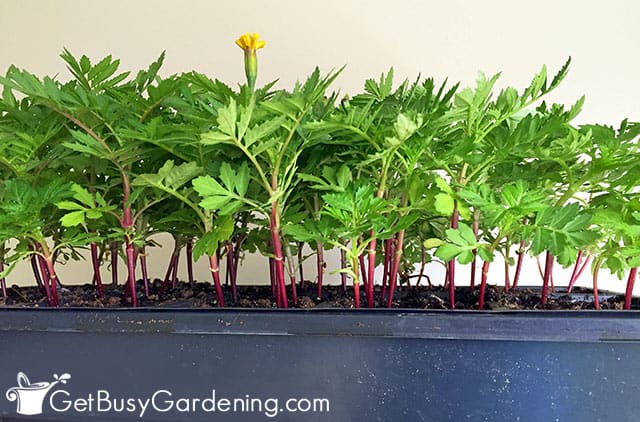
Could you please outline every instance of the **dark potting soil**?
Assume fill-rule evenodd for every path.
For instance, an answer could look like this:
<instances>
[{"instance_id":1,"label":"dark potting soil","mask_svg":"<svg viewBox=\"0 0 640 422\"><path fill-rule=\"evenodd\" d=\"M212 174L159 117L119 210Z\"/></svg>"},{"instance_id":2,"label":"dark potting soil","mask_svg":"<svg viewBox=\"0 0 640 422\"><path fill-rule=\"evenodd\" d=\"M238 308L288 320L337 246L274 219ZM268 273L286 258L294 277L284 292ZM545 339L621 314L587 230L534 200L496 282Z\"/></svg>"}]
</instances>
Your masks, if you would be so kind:
<instances>
[{"instance_id":1,"label":"dark potting soil","mask_svg":"<svg viewBox=\"0 0 640 422\"><path fill-rule=\"evenodd\" d=\"M579 310L594 309L593 295L589 289L575 288L571 294L567 294L559 289L550 294L546 305L540 305L540 288L519 287L506 292L503 287L488 285L485 297L485 309L501 311L508 310ZM176 287L166 289L160 294L161 280L155 280L150 286L149 298L145 296L142 282L137 282L138 306L143 307L176 308L217 308L217 298L211 283L194 283L178 282ZM130 298L125 297L124 286L104 286L104 297L98 298L95 287L91 285L63 286L58 290L60 307L69 307L119 308L130 306ZM308 283L297 289L299 303L295 307L291 301L290 286L287 286L290 307L305 308L354 308L353 291L349 285L345 294L340 286L323 286L323 298L317 298L315 284ZM432 288L422 287L401 287L395 293L392 307L397 308L428 309L449 309L448 290L438 286ZM276 304L272 296L270 286L238 286L238 300L233 302L230 287L224 286L225 306L241 308L275 308ZM0 306L15 307L48 307L46 298L40 288L11 286L7 290L8 296L6 300L0 299ZM478 297L478 288L471 291L469 287L457 287L456 292L456 309L477 309ZM600 296L601 309L616 310L623 308L624 296L601 291ZM380 287L376 286L375 296L377 301L376 307L385 307L379 302L380 294ZM632 309L640 309L640 298L633 298ZM361 306L366 308L366 299L362 288Z\"/></svg>"}]
</instances>

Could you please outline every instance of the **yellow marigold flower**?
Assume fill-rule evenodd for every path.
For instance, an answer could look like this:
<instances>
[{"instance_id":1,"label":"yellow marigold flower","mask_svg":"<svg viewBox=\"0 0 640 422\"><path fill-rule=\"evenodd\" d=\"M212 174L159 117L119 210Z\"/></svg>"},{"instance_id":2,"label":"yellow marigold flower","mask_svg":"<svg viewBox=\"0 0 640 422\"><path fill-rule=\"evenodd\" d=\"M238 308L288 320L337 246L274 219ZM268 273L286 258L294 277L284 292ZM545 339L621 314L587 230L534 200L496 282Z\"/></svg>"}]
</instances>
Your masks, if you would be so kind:
<instances>
[{"instance_id":1,"label":"yellow marigold flower","mask_svg":"<svg viewBox=\"0 0 640 422\"><path fill-rule=\"evenodd\" d=\"M266 44L265 40L260 40L259 34L255 33L251 34L249 33L245 33L236 40L236 44L245 51L250 50L256 51L258 49L263 48Z\"/></svg>"},{"instance_id":2,"label":"yellow marigold flower","mask_svg":"<svg viewBox=\"0 0 640 422\"><path fill-rule=\"evenodd\" d=\"M260 40L259 34L255 33L245 33L236 40L236 44L244 50L245 67L245 71L248 87L252 90L254 89L257 76L257 71L258 67L256 50L264 47L266 43L264 40Z\"/></svg>"}]
</instances>

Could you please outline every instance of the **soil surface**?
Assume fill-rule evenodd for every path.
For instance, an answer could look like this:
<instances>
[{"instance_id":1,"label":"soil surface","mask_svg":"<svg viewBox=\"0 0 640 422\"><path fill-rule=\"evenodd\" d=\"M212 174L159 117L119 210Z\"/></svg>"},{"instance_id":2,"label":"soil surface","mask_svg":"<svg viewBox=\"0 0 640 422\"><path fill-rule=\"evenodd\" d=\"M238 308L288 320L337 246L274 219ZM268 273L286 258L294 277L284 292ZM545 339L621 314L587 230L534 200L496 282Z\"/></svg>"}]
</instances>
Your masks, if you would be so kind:
<instances>
[{"instance_id":1,"label":"soil surface","mask_svg":"<svg viewBox=\"0 0 640 422\"><path fill-rule=\"evenodd\" d=\"M594 309L593 295L589 289L576 288L571 295L559 290L550 295L546 305L540 306L540 289L523 287L505 292L503 287L489 285L486 290L485 303L485 310L533 310L538 309L561 310L577 310ZM217 308L216 294L211 283L196 283L192 285L184 282L178 282L175 288L168 287L160 294L162 282L156 279L149 287L149 297L145 296L142 282L137 283L138 303L139 307L182 308ZM126 297L123 286L104 286L105 297L98 297L94 286L90 285L63 286L58 290L60 307L118 308L130 306L130 298ZM309 283L297 288L299 302L295 307L291 301L290 287L287 285L290 307L305 308L354 308L353 292L350 286L344 293L341 286L327 286L323 288L323 298L317 298L315 285ZM448 291L439 286L431 288L422 287L400 287L394 297L393 308L430 309L449 309ZM238 286L238 300L234 301L229 287L224 286L225 306L240 308L276 308L270 286ZM48 307L46 298L41 289L37 287L21 287L13 286L7 289L8 297L4 300L0 297L0 307ZM456 309L477 309L478 289L472 291L467 287L458 287L456 291ZM599 295L602 309L623 309L624 296L601 291ZM632 309L640 309L640 298L633 298ZM375 298L379 302L380 294L380 287L376 286ZM361 301L362 307L367 306L363 291ZM385 307L378 302L375 307Z\"/></svg>"}]
</instances>

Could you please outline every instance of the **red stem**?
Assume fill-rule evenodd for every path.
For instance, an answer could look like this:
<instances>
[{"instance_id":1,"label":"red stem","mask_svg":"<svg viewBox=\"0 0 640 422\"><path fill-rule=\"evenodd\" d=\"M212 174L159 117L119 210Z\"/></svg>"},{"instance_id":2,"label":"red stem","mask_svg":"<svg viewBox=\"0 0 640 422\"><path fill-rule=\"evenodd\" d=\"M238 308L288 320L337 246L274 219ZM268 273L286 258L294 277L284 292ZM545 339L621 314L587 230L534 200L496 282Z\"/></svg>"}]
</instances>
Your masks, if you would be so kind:
<instances>
[{"instance_id":1,"label":"red stem","mask_svg":"<svg viewBox=\"0 0 640 422\"><path fill-rule=\"evenodd\" d=\"M211 271L213 281L218 301L218 307L224 307L224 298L220 282L219 267L217 255L214 254L209 256L210 271Z\"/></svg>"},{"instance_id":2,"label":"red stem","mask_svg":"<svg viewBox=\"0 0 640 422\"><path fill-rule=\"evenodd\" d=\"M194 285L193 266L193 240L194 239L190 238L187 240L186 247L186 254L187 266L188 280L190 285L192 286Z\"/></svg>"},{"instance_id":3,"label":"red stem","mask_svg":"<svg viewBox=\"0 0 640 422\"><path fill-rule=\"evenodd\" d=\"M234 268L235 267L234 262L235 255L234 250L233 242L227 242L227 274L230 279L232 299L234 303L238 301L237 287L236 283L236 279L233 274Z\"/></svg>"},{"instance_id":4,"label":"red stem","mask_svg":"<svg viewBox=\"0 0 640 422\"><path fill-rule=\"evenodd\" d=\"M572 273L570 277L567 289L567 292L570 293L576 280L576 276L580 267L581 262L583 254L583 250L580 250L577 255Z\"/></svg>"},{"instance_id":5,"label":"red stem","mask_svg":"<svg viewBox=\"0 0 640 422\"><path fill-rule=\"evenodd\" d=\"M59 303L57 291L57 276L54 269L53 262L51 258L47 258L45 261L46 267L47 269L50 286L49 285L53 306L58 307Z\"/></svg>"},{"instance_id":6,"label":"red stem","mask_svg":"<svg viewBox=\"0 0 640 422\"><path fill-rule=\"evenodd\" d=\"M38 260L37 255L33 254L35 255L31 255L30 260L32 271L36 282L39 287L45 291L46 294L47 290L44 285L38 267Z\"/></svg>"},{"instance_id":7,"label":"red stem","mask_svg":"<svg viewBox=\"0 0 640 422\"><path fill-rule=\"evenodd\" d=\"M360 268L361 278L362 283L364 286L366 292L368 286L367 271L365 264L364 255L360 255L358 259Z\"/></svg>"},{"instance_id":8,"label":"red stem","mask_svg":"<svg viewBox=\"0 0 640 422\"><path fill-rule=\"evenodd\" d=\"M355 308L360 308L360 280L354 275L358 273L359 270L358 267L362 257L361 255L358 259L355 259L352 265L354 266L353 270L354 272L353 287L354 303Z\"/></svg>"},{"instance_id":9,"label":"red stem","mask_svg":"<svg viewBox=\"0 0 640 422\"><path fill-rule=\"evenodd\" d=\"M291 252L289 245L285 246L286 256L286 264L287 264L290 283L292 294L292 301L294 306L296 306L298 302L297 297L297 284L295 272L295 269Z\"/></svg>"},{"instance_id":10,"label":"red stem","mask_svg":"<svg viewBox=\"0 0 640 422\"><path fill-rule=\"evenodd\" d=\"M280 306L280 297L279 293L280 293L279 289L277 289L276 284L275 265L275 261L273 258L269 257L268 259L269 265L270 285L271 283L272 295L275 299L276 297L276 303L279 308Z\"/></svg>"},{"instance_id":11,"label":"red stem","mask_svg":"<svg viewBox=\"0 0 640 422\"><path fill-rule=\"evenodd\" d=\"M477 248L472 251L473 255L473 259L471 264L470 279L470 290L473 291L475 287L476 274L477 256ZM479 219L480 215L478 210L475 210L473 214L473 221L472 228L474 235L477 241L479 229Z\"/></svg>"},{"instance_id":12,"label":"red stem","mask_svg":"<svg viewBox=\"0 0 640 422\"><path fill-rule=\"evenodd\" d=\"M455 260L452 260L447 263L448 269L447 274L448 276L450 309L455 309ZM458 228L459 217L459 213L457 205L457 201L454 200L454 210L451 219L451 228L455 229Z\"/></svg>"},{"instance_id":13,"label":"red stem","mask_svg":"<svg viewBox=\"0 0 640 422\"><path fill-rule=\"evenodd\" d=\"M505 257L504 266L504 278L505 292L508 292L510 289L510 279L509 268L508 257Z\"/></svg>"},{"instance_id":14,"label":"red stem","mask_svg":"<svg viewBox=\"0 0 640 422\"><path fill-rule=\"evenodd\" d=\"M299 242L297 243L298 249L297 254L298 264L298 268L300 277L300 281L299 284L302 289L305 285L305 281L303 267L303 254L304 242Z\"/></svg>"},{"instance_id":15,"label":"red stem","mask_svg":"<svg viewBox=\"0 0 640 422\"><path fill-rule=\"evenodd\" d=\"M631 309L631 303L634 285L637 277L638 267L635 267L630 270L627 282L625 296L624 309L627 310Z\"/></svg>"},{"instance_id":16,"label":"red stem","mask_svg":"<svg viewBox=\"0 0 640 422\"><path fill-rule=\"evenodd\" d=\"M159 291L159 295L162 295L168 287L173 269L175 265L175 257L176 257L175 253L172 253L164 278Z\"/></svg>"},{"instance_id":17,"label":"red stem","mask_svg":"<svg viewBox=\"0 0 640 422\"><path fill-rule=\"evenodd\" d=\"M340 251L340 255L341 269L345 269L347 265L346 251L345 251L341 249ZM341 278L342 290L343 294L346 294L347 274L343 272L341 272Z\"/></svg>"},{"instance_id":18,"label":"red stem","mask_svg":"<svg viewBox=\"0 0 640 422\"><path fill-rule=\"evenodd\" d=\"M146 247L143 246L138 254L144 287L145 297L149 298L149 283L147 263L146 257Z\"/></svg>"},{"instance_id":19,"label":"red stem","mask_svg":"<svg viewBox=\"0 0 640 422\"><path fill-rule=\"evenodd\" d=\"M385 302L387 291L387 287L391 270L392 262L391 258L394 244L393 240L394 239L390 238L385 240L384 245L384 255L383 274L381 290L380 304L383 305Z\"/></svg>"},{"instance_id":20,"label":"red stem","mask_svg":"<svg viewBox=\"0 0 640 422\"><path fill-rule=\"evenodd\" d=\"M324 247L322 242L318 241L316 243L317 252L316 256L317 278L317 297L322 298L323 279L324 271ZM343 284L346 282L346 274L341 273ZM345 252L341 250L341 256Z\"/></svg>"},{"instance_id":21,"label":"red stem","mask_svg":"<svg viewBox=\"0 0 640 422\"><path fill-rule=\"evenodd\" d=\"M517 253L518 257L517 260L515 273L512 286L513 289L517 288L521 272L523 262L524 254L524 245L525 245L524 241L520 241L520 246Z\"/></svg>"},{"instance_id":22,"label":"red stem","mask_svg":"<svg viewBox=\"0 0 640 422\"><path fill-rule=\"evenodd\" d=\"M112 242L110 246L111 258L111 266L112 280L112 284L114 287L118 285L118 246L119 248L118 242Z\"/></svg>"},{"instance_id":23,"label":"red stem","mask_svg":"<svg viewBox=\"0 0 640 422\"><path fill-rule=\"evenodd\" d=\"M0 284L2 291L2 295L3 299L7 299L7 291L6 284L6 280L4 277L0 279ZM4 260L0 260L0 271L4 271L4 266L5 268L4 261Z\"/></svg>"},{"instance_id":24,"label":"red stem","mask_svg":"<svg viewBox=\"0 0 640 422\"><path fill-rule=\"evenodd\" d=\"M484 260L481 272L481 281L479 293L479 310L484 310L485 294L488 274L489 270L490 262Z\"/></svg>"},{"instance_id":25,"label":"red stem","mask_svg":"<svg viewBox=\"0 0 640 422\"><path fill-rule=\"evenodd\" d=\"M585 259L577 273L575 277L574 284L570 285L568 289L568 293L571 293L572 289L573 289L574 285L588 266L592 258L592 256L591 255L587 255L586 259Z\"/></svg>"},{"instance_id":26,"label":"red stem","mask_svg":"<svg viewBox=\"0 0 640 422\"><path fill-rule=\"evenodd\" d=\"M45 290L48 300L49 306L57 306L56 302L57 302L54 298L54 291L57 297L57 292L55 286L51 289L49 272L47 269L47 265L45 260L42 256L38 255L37 258L39 265ZM42 248L37 247L38 250Z\"/></svg>"},{"instance_id":27,"label":"red stem","mask_svg":"<svg viewBox=\"0 0 640 422\"><path fill-rule=\"evenodd\" d=\"M180 252L179 249L175 257L175 263L173 269L171 278L172 288L176 289L178 278L177 276L178 272L180 256Z\"/></svg>"},{"instance_id":28,"label":"red stem","mask_svg":"<svg viewBox=\"0 0 640 422\"><path fill-rule=\"evenodd\" d=\"M395 291L397 284L397 279L400 263L402 257L403 251L403 244L405 231L401 230L397 235L394 258L391 271L390 278L390 283L389 294L387 302L387 308L391 308Z\"/></svg>"},{"instance_id":29,"label":"red stem","mask_svg":"<svg viewBox=\"0 0 640 422\"><path fill-rule=\"evenodd\" d=\"M128 275L128 279L127 286L131 300L132 307L138 307L135 280L135 266L136 262L135 253L135 249L133 244L127 237L126 248L127 263Z\"/></svg>"},{"instance_id":30,"label":"red stem","mask_svg":"<svg viewBox=\"0 0 640 422\"><path fill-rule=\"evenodd\" d=\"M98 247L96 242L91 242L90 246L92 263L94 275L94 280L96 284L96 288L98 297L102 298L104 296L103 289L102 281L100 271L100 265L98 255Z\"/></svg>"},{"instance_id":31,"label":"red stem","mask_svg":"<svg viewBox=\"0 0 640 422\"><path fill-rule=\"evenodd\" d=\"M418 287L423 277L425 277L426 259L426 250L424 246L425 245L421 245L421 264L420 271L417 283ZM428 288L431 289L432 287L430 278L427 275Z\"/></svg>"},{"instance_id":32,"label":"red stem","mask_svg":"<svg viewBox=\"0 0 640 422\"><path fill-rule=\"evenodd\" d=\"M543 284L541 296L541 305L546 305L547 301L550 281L553 268L554 258L552 254L547 250L545 261L545 268L543 278Z\"/></svg>"},{"instance_id":33,"label":"red stem","mask_svg":"<svg viewBox=\"0 0 640 422\"><path fill-rule=\"evenodd\" d=\"M596 262L595 267L593 273L593 296L594 306L596 310L600 310L600 306L598 292L598 277L601 261L603 260L599 259Z\"/></svg>"},{"instance_id":34,"label":"red stem","mask_svg":"<svg viewBox=\"0 0 640 422\"><path fill-rule=\"evenodd\" d=\"M374 308L374 289L375 271L375 267L376 249L377 241L374 237L375 233L372 229L370 232L370 238L373 239L369 242L368 249L368 273L366 278L362 277L365 282L367 308Z\"/></svg>"},{"instance_id":35,"label":"red stem","mask_svg":"<svg viewBox=\"0 0 640 422\"><path fill-rule=\"evenodd\" d=\"M282 308L288 308L288 300L285 285L285 274L283 258L282 245L280 236L280 232L278 220L276 216L278 212L277 206L277 202L273 201L271 209L270 224L271 240L274 254L275 264L276 286L279 292L280 298L280 302L278 306Z\"/></svg>"}]
</instances>

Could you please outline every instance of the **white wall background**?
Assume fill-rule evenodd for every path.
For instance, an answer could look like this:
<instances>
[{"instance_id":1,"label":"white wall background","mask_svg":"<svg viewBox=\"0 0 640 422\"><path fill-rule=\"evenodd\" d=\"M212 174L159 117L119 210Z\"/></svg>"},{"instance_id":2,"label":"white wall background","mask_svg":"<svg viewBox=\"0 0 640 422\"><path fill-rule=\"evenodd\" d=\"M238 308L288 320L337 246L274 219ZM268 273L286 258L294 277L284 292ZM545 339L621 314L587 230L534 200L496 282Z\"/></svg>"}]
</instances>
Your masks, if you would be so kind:
<instances>
[{"instance_id":1,"label":"white wall background","mask_svg":"<svg viewBox=\"0 0 640 422\"><path fill-rule=\"evenodd\" d=\"M346 69L334 85L345 94L359 90L365 78L373 77L393 66L398 80L419 74L471 85L479 69L487 73L503 72L501 83L523 88L542 64L547 64L551 72L557 70L570 55L573 59L570 75L550 99L569 104L586 93L587 101L577 123L596 122L616 125L623 117L640 120L640 26L640 2L632 0L611 0L604 2L541 0L526 2L499 0L468 1L382 0L357 1L329 0L309 2L285 0L206 1L111 0L102 2L86 0L1 0L0 5L0 73L12 63L40 75L67 75L59 55L64 46L77 55L84 54L96 59L110 53L121 59L123 69L138 69L146 66L166 49L164 73L168 74L195 69L232 84L243 81L242 52L233 44L238 35L247 31L260 33L268 44L260 54L259 84L280 77L280 86L290 87L297 78L303 78L317 64L325 71L347 64ZM250 258L239 275L243 280L265 281L268 275L265 260ZM168 244L163 249L153 249L152 274L161 278L172 245ZM60 268L63 281L86 281L87 264ZM9 277L10 284L32 279L25 266ZM539 282L534 262L530 262L524 271L525 281ZM207 266L202 259L196 266L196 278L208 281ZM623 290L624 283L610 278L602 287ZM497 263L492 266L497 279L501 279L501 266ZM561 286L569 276L557 273L556 282ZM435 281L443 277L438 269Z\"/></svg>"}]
</instances>

